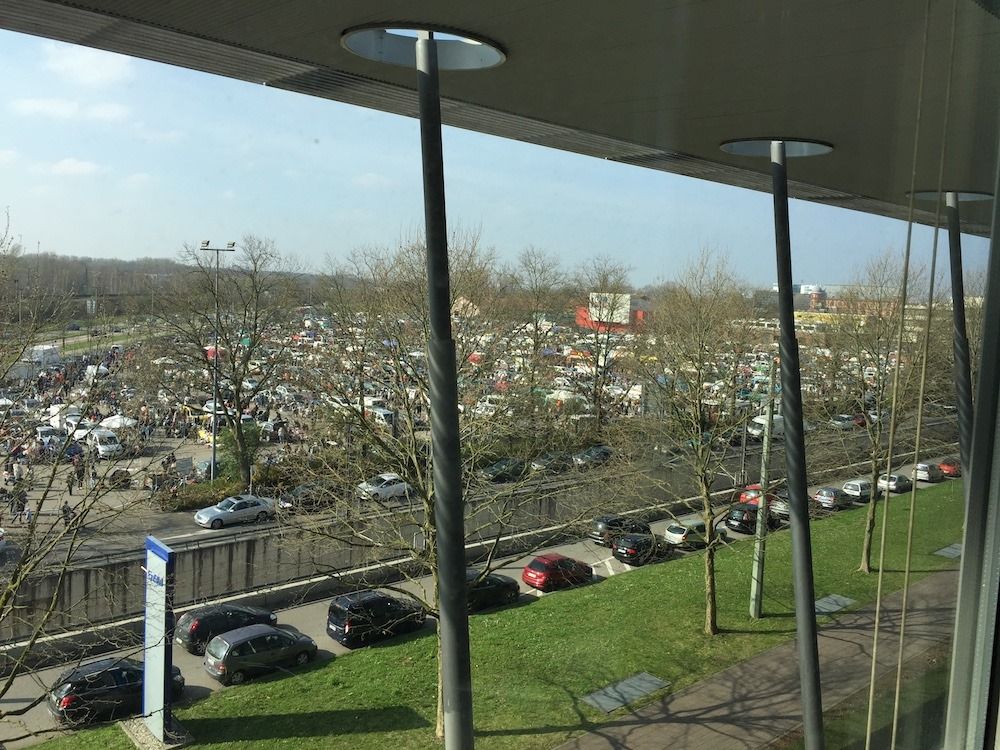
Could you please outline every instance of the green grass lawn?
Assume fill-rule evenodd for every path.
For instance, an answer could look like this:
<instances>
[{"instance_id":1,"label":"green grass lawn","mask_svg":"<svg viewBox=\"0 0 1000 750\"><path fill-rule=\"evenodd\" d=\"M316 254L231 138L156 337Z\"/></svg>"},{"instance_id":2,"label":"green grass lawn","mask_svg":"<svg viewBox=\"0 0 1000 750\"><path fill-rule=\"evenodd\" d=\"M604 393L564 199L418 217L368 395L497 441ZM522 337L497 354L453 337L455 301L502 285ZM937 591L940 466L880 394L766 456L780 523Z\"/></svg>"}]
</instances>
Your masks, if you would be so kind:
<instances>
[{"instance_id":1,"label":"green grass lawn","mask_svg":"<svg viewBox=\"0 0 1000 750\"><path fill-rule=\"evenodd\" d=\"M765 619L752 622L747 615L752 542L733 543L718 555L719 622L723 632L714 638L703 635L702 557L698 555L650 566L585 587L552 595L516 607L471 618L471 629L477 747L493 750L547 748L608 718L580 701L584 695L638 672L647 671L671 683L674 691L793 637L794 630L789 533L781 532L770 537L765 584ZM202 748L349 748L353 750L440 747L434 738L436 660L434 637L423 636L362 650L299 674L276 677L225 690L176 713ZM864 603L874 599L876 577L856 573L865 508L856 508L817 522L812 526L816 597L837 593ZM919 492L912 567L915 579L937 570L957 567L957 562L931 553L960 539L963 507L960 482L950 482ZM909 495L891 499L884 591L901 588ZM117 727L104 727L44 744L45 750L129 747Z\"/></svg>"}]
</instances>

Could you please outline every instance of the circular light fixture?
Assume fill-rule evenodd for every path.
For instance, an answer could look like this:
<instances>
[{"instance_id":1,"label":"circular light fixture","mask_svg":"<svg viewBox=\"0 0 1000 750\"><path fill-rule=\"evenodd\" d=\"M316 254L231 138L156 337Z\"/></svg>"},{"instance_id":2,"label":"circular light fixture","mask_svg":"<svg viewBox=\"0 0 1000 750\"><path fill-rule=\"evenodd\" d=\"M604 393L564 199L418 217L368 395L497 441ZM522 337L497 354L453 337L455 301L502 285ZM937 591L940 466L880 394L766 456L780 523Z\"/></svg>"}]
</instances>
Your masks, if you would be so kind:
<instances>
[{"instance_id":1,"label":"circular light fixture","mask_svg":"<svg viewBox=\"0 0 1000 750\"><path fill-rule=\"evenodd\" d=\"M507 58L506 53L498 44L481 36L442 26L392 23L359 26L345 30L341 37L341 46L354 54L371 61L411 68L416 68L416 43L421 34L431 34L436 42L439 70L481 70L500 66Z\"/></svg>"},{"instance_id":2,"label":"circular light fixture","mask_svg":"<svg viewBox=\"0 0 1000 750\"><path fill-rule=\"evenodd\" d=\"M942 189L940 192L936 190L918 190L913 193L914 199L925 201L937 201L946 197L948 193L952 193L956 195L959 202L983 202L992 200L994 196L989 193L973 191L966 191ZM907 191L906 195L910 195L909 191Z\"/></svg>"},{"instance_id":3,"label":"circular light fixture","mask_svg":"<svg viewBox=\"0 0 1000 750\"><path fill-rule=\"evenodd\" d=\"M773 137L759 138L733 139L720 144L720 149L727 154L739 156L770 158L772 142L779 141L784 142L786 158L794 158L824 155L833 151L833 146L825 142L792 138Z\"/></svg>"}]
</instances>

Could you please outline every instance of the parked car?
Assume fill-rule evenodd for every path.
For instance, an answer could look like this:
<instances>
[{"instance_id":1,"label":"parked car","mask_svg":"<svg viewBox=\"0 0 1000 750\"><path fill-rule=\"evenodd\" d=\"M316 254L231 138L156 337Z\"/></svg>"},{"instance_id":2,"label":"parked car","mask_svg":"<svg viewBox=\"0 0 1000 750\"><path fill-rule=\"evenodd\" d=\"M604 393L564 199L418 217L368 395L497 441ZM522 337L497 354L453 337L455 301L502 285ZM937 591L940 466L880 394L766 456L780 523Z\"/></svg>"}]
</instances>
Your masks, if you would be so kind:
<instances>
[{"instance_id":1,"label":"parked car","mask_svg":"<svg viewBox=\"0 0 1000 750\"><path fill-rule=\"evenodd\" d=\"M631 565L641 565L665 557L669 554L669 547L653 534L625 534L618 538L612 550L613 557L621 562Z\"/></svg>"},{"instance_id":2,"label":"parked car","mask_svg":"<svg viewBox=\"0 0 1000 750\"><path fill-rule=\"evenodd\" d=\"M921 462L915 464L912 471L912 479L916 481L923 481L932 483L941 482L944 478L944 474L938 465L931 463Z\"/></svg>"},{"instance_id":3,"label":"parked car","mask_svg":"<svg viewBox=\"0 0 1000 750\"><path fill-rule=\"evenodd\" d=\"M329 506L332 500L338 496L338 486L333 482L318 480L298 485L278 498L278 509L287 513L308 512Z\"/></svg>"},{"instance_id":4,"label":"parked car","mask_svg":"<svg viewBox=\"0 0 1000 750\"><path fill-rule=\"evenodd\" d=\"M821 507L827 510L838 510L850 505L851 501L846 493L841 488L827 487L818 488L812 499Z\"/></svg>"},{"instance_id":5,"label":"parked car","mask_svg":"<svg viewBox=\"0 0 1000 750\"><path fill-rule=\"evenodd\" d=\"M962 476L961 465L959 459L955 458L946 458L939 463L939 468L944 476L949 477L958 477Z\"/></svg>"},{"instance_id":6,"label":"parked car","mask_svg":"<svg viewBox=\"0 0 1000 750\"><path fill-rule=\"evenodd\" d=\"M61 724L82 724L98 719L118 718L139 712L142 708L143 684L143 663L127 658L109 657L76 667L62 673L49 691L47 703L50 714ZM179 698L184 690L185 682L179 668L172 666L171 693L173 699Z\"/></svg>"},{"instance_id":7,"label":"parked car","mask_svg":"<svg viewBox=\"0 0 1000 750\"><path fill-rule=\"evenodd\" d=\"M257 624L239 628L216 636L207 644L203 664L207 673L225 685L241 684L253 675L267 672L282 666L302 666L315 658L318 648L314 640L303 634L263 624Z\"/></svg>"},{"instance_id":8,"label":"parked car","mask_svg":"<svg viewBox=\"0 0 1000 750\"><path fill-rule=\"evenodd\" d=\"M404 601L375 590L366 590L340 595L334 598L329 605L326 630L333 639L350 648L354 648L403 633L414 631L422 627L426 618L423 608L411 601Z\"/></svg>"},{"instance_id":9,"label":"parked car","mask_svg":"<svg viewBox=\"0 0 1000 750\"><path fill-rule=\"evenodd\" d=\"M528 465L524 461L514 458L504 458L479 471L480 478L486 481L497 483L505 483L518 481L524 477L528 470Z\"/></svg>"},{"instance_id":10,"label":"parked car","mask_svg":"<svg viewBox=\"0 0 1000 750\"><path fill-rule=\"evenodd\" d=\"M591 581L593 574L591 566L577 560L555 553L548 553L536 557L522 570L522 580L528 585L543 591L549 591L555 589L569 587Z\"/></svg>"},{"instance_id":11,"label":"parked car","mask_svg":"<svg viewBox=\"0 0 1000 750\"><path fill-rule=\"evenodd\" d=\"M221 604L202 607L187 611L178 618L175 628L174 641L190 653L202 655L209 641L216 635L253 624L261 624L276 625L278 615L266 609L246 605L232 604Z\"/></svg>"},{"instance_id":12,"label":"parked car","mask_svg":"<svg viewBox=\"0 0 1000 750\"><path fill-rule=\"evenodd\" d=\"M530 467L533 472L554 473L564 472L573 466L572 455L563 451L551 451L543 454L532 460Z\"/></svg>"},{"instance_id":13,"label":"parked car","mask_svg":"<svg viewBox=\"0 0 1000 750\"><path fill-rule=\"evenodd\" d=\"M776 517L784 519L790 518L790 511L788 491L785 486L775 490L774 496L768 501L768 510Z\"/></svg>"},{"instance_id":14,"label":"parked car","mask_svg":"<svg viewBox=\"0 0 1000 750\"><path fill-rule=\"evenodd\" d=\"M605 463L611 459L613 453L611 448L605 445L593 446L573 455L572 459L575 466L581 469L594 467Z\"/></svg>"},{"instance_id":15,"label":"parked car","mask_svg":"<svg viewBox=\"0 0 1000 750\"><path fill-rule=\"evenodd\" d=\"M371 500L380 501L397 497L408 497L414 489L395 473L383 473L357 485L357 492L360 497Z\"/></svg>"},{"instance_id":16,"label":"parked car","mask_svg":"<svg viewBox=\"0 0 1000 750\"><path fill-rule=\"evenodd\" d=\"M626 533L635 533L650 534L651 530L648 524L632 517L616 515L602 515L594 519L588 537L602 546L613 547L615 540Z\"/></svg>"},{"instance_id":17,"label":"parked car","mask_svg":"<svg viewBox=\"0 0 1000 750\"><path fill-rule=\"evenodd\" d=\"M471 568L466 571L468 606L470 611L475 611L516 602L520 595L520 591L517 582L508 576L495 573L489 573L484 576L480 570Z\"/></svg>"},{"instance_id":18,"label":"parked car","mask_svg":"<svg viewBox=\"0 0 1000 750\"><path fill-rule=\"evenodd\" d=\"M706 526L704 521L699 519L675 521L669 521L664 534L665 542L680 547L703 547L707 542Z\"/></svg>"},{"instance_id":19,"label":"parked car","mask_svg":"<svg viewBox=\"0 0 1000 750\"><path fill-rule=\"evenodd\" d=\"M877 489L873 490L870 480L860 479L856 479L844 483L842 489L854 502L868 502L874 497L877 499L882 493Z\"/></svg>"},{"instance_id":20,"label":"parked car","mask_svg":"<svg viewBox=\"0 0 1000 750\"><path fill-rule=\"evenodd\" d=\"M896 493L903 493L911 490L912 486L911 480L906 476L902 474L881 474L877 481L878 489Z\"/></svg>"},{"instance_id":21,"label":"parked car","mask_svg":"<svg viewBox=\"0 0 1000 750\"><path fill-rule=\"evenodd\" d=\"M247 494L227 497L215 505L198 511L194 516L195 522L201 526L213 529L220 529L224 526L240 523L253 522L262 523L273 517L275 512L273 503L270 499Z\"/></svg>"},{"instance_id":22,"label":"parked car","mask_svg":"<svg viewBox=\"0 0 1000 750\"><path fill-rule=\"evenodd\" d=\"M828 423L831 428L842 430L851 430L855 428L856 424L854 415L846 414L838 414L831 417Z\"/></svg>"},{"instance_id":23,"label":"parked car","mask_svg":"<svg viewBox=\"0 0 1000 750\"><path fill-rule=\"evenodd\" d=\"M756 506L763 492L759 483L754 483L748 485L742 489L736 499L736 502ZM777 500L777 495L772 491L767 492L767 501L769 506Z\"/></svg>"},{"instance_id":24,"label":"parked car","mask_svg":"<svg viewBox=\"0 0 1000 750\"><path fill-rule=\"evenodd\" d=\"M730 507L725 519L725 527L731 530L746 534L752 534L756 533L757 504L737 503ZM768 512L768 529L778 528L779 523L773 513Z\"/></svg>"}]
</instances>

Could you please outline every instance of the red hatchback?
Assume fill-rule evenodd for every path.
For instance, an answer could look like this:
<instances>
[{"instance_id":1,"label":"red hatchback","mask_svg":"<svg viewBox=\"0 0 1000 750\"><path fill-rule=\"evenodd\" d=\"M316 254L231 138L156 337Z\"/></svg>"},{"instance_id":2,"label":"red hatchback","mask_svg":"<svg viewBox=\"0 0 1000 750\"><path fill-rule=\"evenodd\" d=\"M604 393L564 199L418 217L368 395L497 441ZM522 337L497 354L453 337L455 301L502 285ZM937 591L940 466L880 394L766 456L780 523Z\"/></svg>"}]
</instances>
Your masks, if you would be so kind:
<instances>
[{"instance_id":1,"label":"red hatchback","mask_svg":"<svg viewBox=\"0 0 1000 750\"><path fill-rule=\"evenodd\" d=\"M538 556L523 569L522 576L523 582L532 587L545 591L572 586L591 581L593 573L591 567L584 563L557 553L551 553Z\"/></svg>"},{"instance_id":2,"label":"red hatchback","mask_svg":"<svg viewBox=\"0 0 1000 750\"><path fill-rule=\"evenodd\" d=\"M956 458L948 458L943 460L939 464L939 468L944 475L950 477L960 477L962 474L960 461Z\"/></svg>"}]
</instances>

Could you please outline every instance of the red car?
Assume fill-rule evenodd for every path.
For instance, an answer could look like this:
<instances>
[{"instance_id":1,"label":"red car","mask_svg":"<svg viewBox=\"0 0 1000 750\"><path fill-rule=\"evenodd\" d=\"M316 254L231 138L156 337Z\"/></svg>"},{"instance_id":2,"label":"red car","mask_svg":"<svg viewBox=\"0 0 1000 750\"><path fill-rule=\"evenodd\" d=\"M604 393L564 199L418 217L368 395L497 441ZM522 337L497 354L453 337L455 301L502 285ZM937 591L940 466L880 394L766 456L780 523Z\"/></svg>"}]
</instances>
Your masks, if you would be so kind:
<instances>
[{"instance_id":1,"label":"red car","mask_svg":"<svg viewBox=\"0 0 1000 750\"><path fill-rule=\"evenodd\" d=\"M746 486L739 494L734 502L757 506L762 493L761 488L759 483L754 483ZM773 492L768 492L767 497L767 502L769 506L779 497Z\"/></svg>"},{"instance_id":2,"label":"red car","mask_svg":"<svg viewBox=\"0 0 1000 750\"><path fill-rule=\"evenodd\" d=\"M577 560L569 558L557 553L551 553L538 556L523 569L522 576L523 582L532 587L545 591L573 586L591 581L593 573L591 566Z\"/></svg>"},{"instance_id":3,"label":"red car","mask_svg":"<svg viewBox=\"0 0 1000 750\"><path fill-rule=\"evenodd\" d=\"M939 464L939 468L944 475L950 477L960 477L962 474L960 462L958 458L948 458L943 460Z\"/></svg>"}]
</instances>

